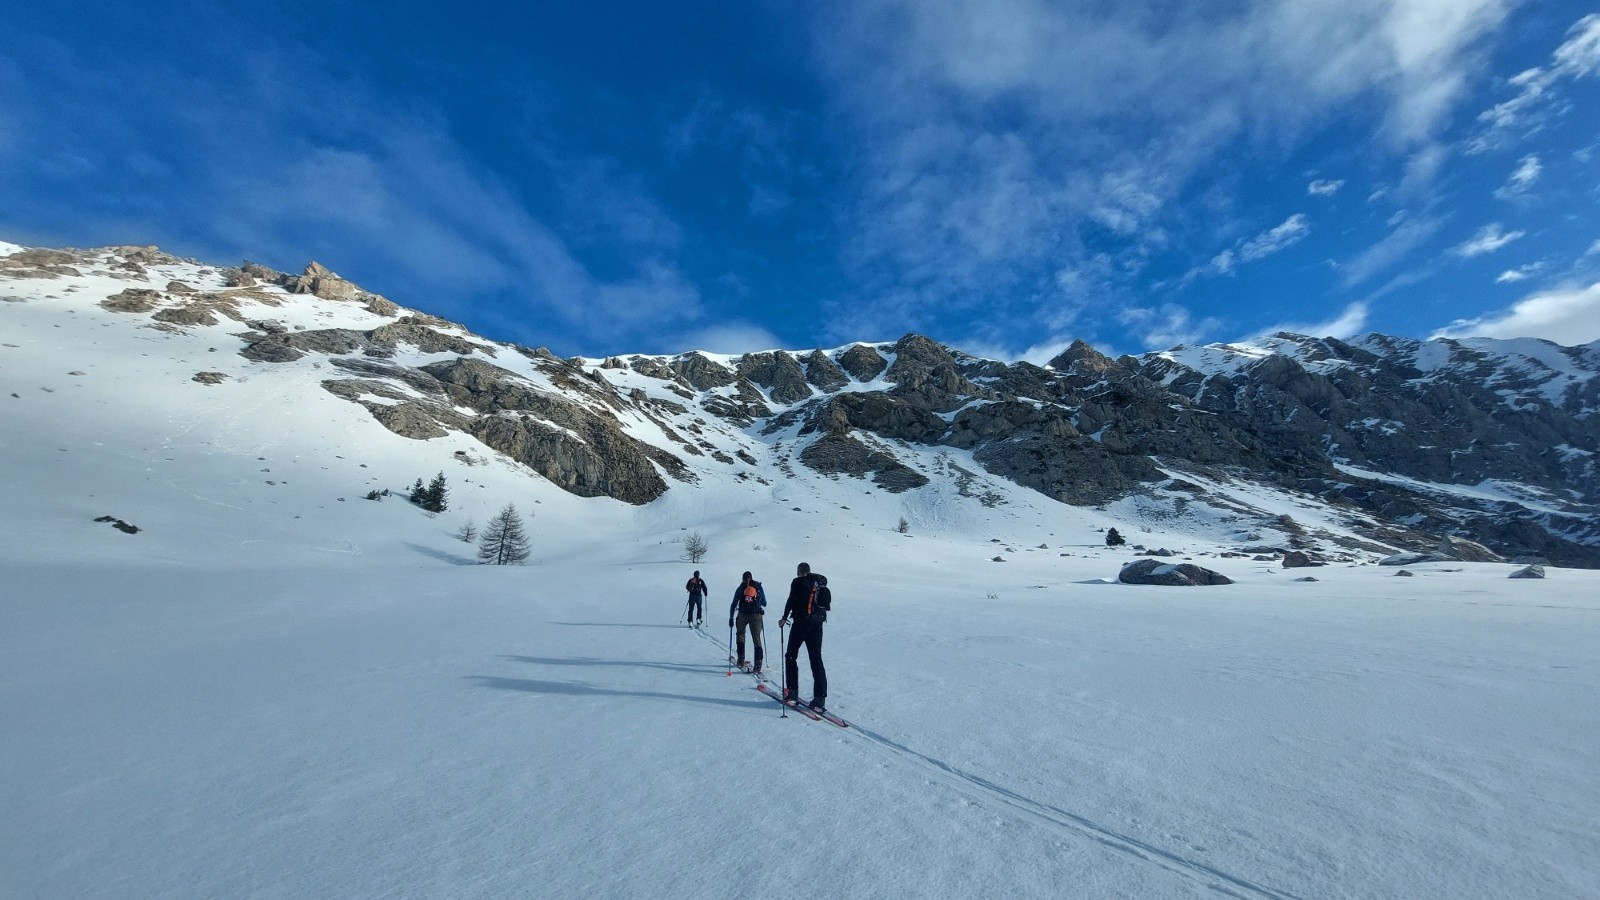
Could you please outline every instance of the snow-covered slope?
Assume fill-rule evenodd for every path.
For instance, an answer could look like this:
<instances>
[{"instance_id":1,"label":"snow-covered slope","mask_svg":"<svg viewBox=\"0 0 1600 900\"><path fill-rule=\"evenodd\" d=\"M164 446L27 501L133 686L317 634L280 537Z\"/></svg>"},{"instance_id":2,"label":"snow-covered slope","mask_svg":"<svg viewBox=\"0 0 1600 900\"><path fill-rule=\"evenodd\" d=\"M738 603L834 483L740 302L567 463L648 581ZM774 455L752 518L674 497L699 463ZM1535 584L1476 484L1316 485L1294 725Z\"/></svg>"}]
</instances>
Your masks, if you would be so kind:
<instances>
[{"instance_id":1,"label":"snow-covered slope","mask_svg":"<svg viewBox=\"0 0 1600 900\"><path fill-rule=\"evenodd\" d=\"M553 434L593 425L563 405L487 412L479 394L435 395L429 382L355 372L320 352L272 363L239 355L270 336L342 329L365 334L413 316L362 295L290 294L279 284L228 287L233 273L129 250L30 263L40 274L0 281L0 555L0 897L762 896L1586 896L1600 894L1596 770L1600 572L1550 568L1547 581L1509 581L1509 564L1427 563L1405 579L1369 562L1390 548L1366 542L1384 523L1285 487L1192 470L1100 506L1068 506L988 472L970 449L860 435L929 481L900 491L851 474L821 475L799 457L820 436L795 417L763 387L772 418L720 417L627 361L553 361L428 321L434 334L490 348L465 355L513 372L533 390L609 413L619 432L680 459L655 471L671 488L646 503L575 494L460 428L419 440L382 425L371 407L450 403L464 425L525 413ZM854 723L847 731L789 716L726 668L724 606L741 570L754 571L778 603L799 560L830 576L836 603L826 631L832 707ZM1106 548L1102 529L1115 525L1135 542L1216 568L1236 583L1190 590L1115 584L1129 550ZM529 566L479 567L455 531L511 502L531 517ZM348 358L408 372L462 357L400 340ZM362 499L443 472L452 490L448 511L433 516L397 497ZM1222 555L1292 540L1322 548L1335 565L1287 571L1273 554ZM683 581L699 567L712 586L705 633L682 627ZM143 313L101 305L130 287L164 295ZM679 538L692 529L712 546L698 567L682 561ZM236 312L198 322L196 301ZM374 392L324 388L366 378ZM856 376L833 393L870 394Z\"/></svg>"}]
</instances>

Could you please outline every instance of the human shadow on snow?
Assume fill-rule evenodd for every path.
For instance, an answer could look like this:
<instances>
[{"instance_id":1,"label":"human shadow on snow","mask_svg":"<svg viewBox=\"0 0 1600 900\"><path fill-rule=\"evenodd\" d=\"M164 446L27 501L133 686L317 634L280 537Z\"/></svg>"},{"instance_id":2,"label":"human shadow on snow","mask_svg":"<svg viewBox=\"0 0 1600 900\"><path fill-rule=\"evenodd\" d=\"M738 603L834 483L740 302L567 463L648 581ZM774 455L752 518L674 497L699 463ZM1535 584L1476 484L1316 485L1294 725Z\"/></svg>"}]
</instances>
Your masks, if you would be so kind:
<instances>
[{"instance_id":1,"label":"human shadow on snow","mask_svg":"<svg viewBox=\"0 0 1600 900\"><path fill-rule=\"evenodd\" d=\"M757 698L741 700L658 692L619 690L598 687L578 682L567 682L512 678L493 676L466 676L467 679L487 688L528 693L574 696L593 696L630 697L657 700L667 700L754 710L764 708L775 708L772 703L764 698Z\"/></svg>"},{"instance_id":2,"label":"human shadow on snow","mask_svg":"<svg viewBox=\"0 0 1600 900\"><path fill-rule=\"evenodd\" d=\"M602 666L655 668L669 671L705 674L714 671L720 672L724 668L723 664L690 664L603 659L590 657L564 658L536 657L516 655L501 655L502 659L541 665L550 665L595 667Z\"/></svg>"}]
</instances>

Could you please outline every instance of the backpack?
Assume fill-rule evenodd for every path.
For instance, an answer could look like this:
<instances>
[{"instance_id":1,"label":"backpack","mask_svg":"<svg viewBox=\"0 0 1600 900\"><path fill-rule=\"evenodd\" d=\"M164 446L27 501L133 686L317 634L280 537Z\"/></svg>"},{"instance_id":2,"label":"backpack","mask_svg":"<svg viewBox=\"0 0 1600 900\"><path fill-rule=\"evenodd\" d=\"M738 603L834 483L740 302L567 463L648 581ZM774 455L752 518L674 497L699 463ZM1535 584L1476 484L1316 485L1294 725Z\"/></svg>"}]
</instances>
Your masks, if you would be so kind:
<instances>
[{"instance_id":1,"label":"backpack","mask_svg":"<svg viewBox=\"0 0 1600 900\"><path fill-rule=\"evenodd\" d=\"M759 597L760 592L759 583L753 581L744 585L741 592L739 604L741 612L752 613L760 612Z\"/></svg>"},{"instance_id":2,"label":"backpack","mask_svg":"<svg viewBox=\"0 0 1600 900\"><path fill-rule=\"evenodd\" d=\"M819 584L814 581L812 587L812 592L808 604L808 614L815 615L824 620L826 619L826 613L831 610L831 591L825 583Z\"/></svg>"}]
</instances>

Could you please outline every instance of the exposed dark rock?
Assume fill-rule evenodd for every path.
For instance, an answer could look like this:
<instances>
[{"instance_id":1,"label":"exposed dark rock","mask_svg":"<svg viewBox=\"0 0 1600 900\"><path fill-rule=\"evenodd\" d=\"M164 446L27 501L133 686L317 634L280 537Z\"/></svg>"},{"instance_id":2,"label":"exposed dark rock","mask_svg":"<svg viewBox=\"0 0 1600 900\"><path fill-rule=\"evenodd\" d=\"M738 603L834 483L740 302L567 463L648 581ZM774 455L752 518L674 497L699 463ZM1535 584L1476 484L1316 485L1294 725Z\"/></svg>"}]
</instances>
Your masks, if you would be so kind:
<instances>
[{"instance_id":1,"label":"exposed dark rock","mask_svg":"<svg viewBox=\"0 0 1600 900\"><path fill-rule=\"evenodd\" d=\"M356 285L342 278L317 262L311 261L300 276L282 279L283 287L291 293L310 294L326 299L339 300L348 300L355 299L359 291Z\"/></svg>"},{"instance_id":2,"label":"exposed dark rock","mask_svg":"<svg viewBox=\"0 0 1600 900\"><path fill-rule=\"evenodd\" d=\"M73 253L58 250L42 249L25 249L4 257L0 257L0 276L21 279L39 279L81 275L80 271L75 266L88 262Z\"/></svg>"},{"instance_id":3,"label":"exposed dark rock","mask_svg":"<svg viewBox=\"0 0 1600 900\"><path fill-rule=\"evenodd\" d=\"M890 393L916 406L936 412L947 412L957 409L973 398L989 398L991 393L970 381L959 372L954 358L945 347L921 335L909 334L895 344L896 358L884 377L896 385Z\"/></svg>"},{"instance_id":4,"label":"exposed dark rock","mask_svg":"<svg viewBox=\"0 0 1600 900\"><path fill-rule=\"evenodd\" d=\"M1410 577L1414 577L1414 573L1405 569L1401 569L1396 572L1396 576Z\"/></svg>"},{"instance_id":5,"label":"exposed dark rock","mask_svg":"<svg viewBox=\"0 0 1600 900\"><path fill-rule=\"evenodd\" d=\"M225 373L210 371L196 373L191 380L198 383L209 385L214 385L219 384L228 377Z\"/></svg>"},{"instance_id":6,"label":"exposed dark rock","mask_svg":"<svg viewBox=\"0 0 1600 900\"><path fill-rule=\"evenodd\" d=\"M173 280L168 283L165 290L169 293L184 295L193 294L197 293L197 289L180 280Z\"/></svg>"},{"instance_id":7,"label":"exposed dark rock","mask_svg":"<svg viewBox=\"0 0 1600 900\"><path fill-rule=\"evenodd\" d=\"M838 366L857 380L864 382L873 381L884 372L888 365L888 361L872 347L862 344L854 344L839 355Z\"/></svg>"},{"instance_id":8,"label":"exposed dark rock","mask_svg":"<svg viewBox=\"0 0 1600 900\"><path fill-rule=\"evenodd\" d=\"M737 379L736 374L731 370L699 353L689 353L674 359L669 365L686 383L698 390L704 391L733 384Z\"/></svg>"},{"instance_id":9,"label":"exposed dark rock","mask_svg":"<svg viewBox=\"0 0 1600 900\"><path fill-rule=\"evenodd\" d=\"M1435 553L1413 552L1407 552L1387 556L1379 561L1379 566L1402 566L1421 563L1442 561L1447 559Z\"/></svg>"},{"instance_id":10,"label":"exposed dark rock","mask_svg":"<svg viewBox=\"0 0 1600 900\"><path fill-rule=\"evenodd\" d=\"M1528 565L1511 573L1508 577L1514 579L1542 579L1546 577L1544 567L1540 565Z\"/></svg>"},{"instance_id":11,"label":"exposed dark rock","mask_svg":"<svg viewBox=\"0 0 1600 900\"><path fill-rule=\"evenodd\" d=\"M1036 434L1023 434L1007 440L993 442L977 449L973 457L990 472L1039 491L1056 500L1075 505L1089 505L1108 502L1127 495L1141 484L1160 481L1165 477L1146 456L1114 456L1101 445L1086 438L1059 438Z\"/></svg>"},{"instance_id":12,"label":"exposed dark rock","mask_svg":"<svg viewBox=\"0 0 1600 900\"><path fill-rule=\"evenodd\" d=\"M469 430L471 426L466 418L438 406L413 400L405 400L397 403L387 404L368 401L362 403L377 421L396 434L409 438L423 440L445 436L449 433L444 424L462 430Z\"/></svg>"},{"instance_id":13,"label":"exposed dark rock","mask_svg":"<svg viewBox=\"0 0 1600 900\"><path fill-rule=\"evenodd\" d=\"M470 422L470 432L483 443L532 468L564 490L583 497L609 496L638 506L649 502L665 493L668 487L642 448L613 424L595 417L589 418L577 439L565 429L559 429L538 420L512 415L483 415Z\"/></svg>"},{"instance_id":14,"label":"exposed dark rock","mask_svg":"<svg viewBox=\"0 0 1600 900\"><path fill-rule=\"evenodd\" d=\"M812 389L807 383L806 374L791 354L780 351L745 354L741 359L736 374L756 384L769 389L771 398L774 402L786 404L796 403L812 395Z\"/></svg>"},{"instance_id":15,"label":"exposed dark rock","mask_svg":"<svg viewBox=\"0 0 1600 900\"><path fill-rule=\"evenodd\" d=\"M1232 580L1218 573L1190 563L1164 563L1154 559L1143 559L1123 565L1117 580L1127 584L1174 586L1221 585L1232 584Z\"/></svg>"},{"instance_id":16,"label":"exposed dark rock","mask_svg":"<svg viewBox=\"0 0 1600 900\"><path fill-rule=\"evenodd\" d=\"M850 384L850 377L821 350L815 350L806 358L805 373L807 382L826 392L836 391Z\"/></svg>"},{"instance_id":17,"label":"exposed dark rock","mask_svg":"<svg viewBox=\"0 0 1600 900\"><path fill-rule=\"evenodd\" d=\"M928 484L928 479L890 454L870 447L853 437L845 434L830 433L813 442L800 455L801 462L816 471L826 474L845 474L857 477L873 476L873 482L893 494Z\"/></svg>"},{"instance_id":18,"label":"exposed dark rock","mask_svg":"<svg viewBox=\"0 0 1600 900\"><path fill-rule=\"evenodd\" d=\"M927 444L938 443L949 427L940 416L885 393L875 391L838 394L813 407L812 417L805 431L841 432L855 427L888 438Z\"/></svg>"},{"instance_id":19,"label":"exposed dark rock","mask_svg":"<svg viewBox=\"0 0 1600 900\"><path fill-rule=\"evenodd\" d=\"M1318 567L1327 565L1326 561L1314 554L1298 550L1293 550L1284 554L1282 562L1282 568Z\"/></svg>"}]
</instances>

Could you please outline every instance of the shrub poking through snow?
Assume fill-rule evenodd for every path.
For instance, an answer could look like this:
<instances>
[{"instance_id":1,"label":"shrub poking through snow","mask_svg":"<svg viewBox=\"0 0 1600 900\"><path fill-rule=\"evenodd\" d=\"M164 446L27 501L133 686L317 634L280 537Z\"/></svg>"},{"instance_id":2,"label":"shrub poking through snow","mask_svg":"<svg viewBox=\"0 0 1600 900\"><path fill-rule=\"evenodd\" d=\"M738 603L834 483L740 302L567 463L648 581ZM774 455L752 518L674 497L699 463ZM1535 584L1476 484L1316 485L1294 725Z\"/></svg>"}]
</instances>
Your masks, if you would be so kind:
<instances>
[{"instance_id":1,"label":"shrub poking through snow","mask_svg":"<svg viewBox=\"0 0 1600 900\"><path fill-rule=\"evenodd\" d=\"M1111 527L1106 533L1105 542L1107 546L1119 546L1125 544L1126 540L1118 531L1115 527Z\"/></svg>"},{"instance_id":2,"label":"shrub poking through snow","mask_svg":"<svg viewBox=\"0 0 1600 900\"><path fill-rule=\"evenodd\" d=\"M692 532L682 540L683 552L683 559L692 563L699 563L704 559L709 550L709 542L698 532Z\"/></svg>"}]
</instances>

